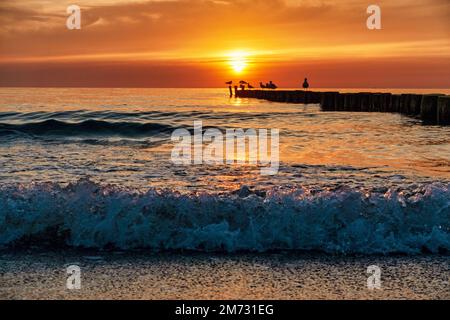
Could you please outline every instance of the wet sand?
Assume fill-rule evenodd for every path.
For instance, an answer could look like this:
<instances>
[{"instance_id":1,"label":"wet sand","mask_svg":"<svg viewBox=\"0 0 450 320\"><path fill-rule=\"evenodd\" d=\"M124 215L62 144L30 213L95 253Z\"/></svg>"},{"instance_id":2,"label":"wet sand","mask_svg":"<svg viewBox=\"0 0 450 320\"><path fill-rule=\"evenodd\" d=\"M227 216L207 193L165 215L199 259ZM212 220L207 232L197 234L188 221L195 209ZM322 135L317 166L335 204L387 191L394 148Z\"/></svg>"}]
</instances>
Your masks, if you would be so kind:
<instances>
[{"instance_id":1,"label":"wet sand","mask_svg":"<svg viewBox=\"0 0 450 320\"><path fill-rule=\"evenodd\" d=\"M92 252L67 250L55 251L30 250L18 252L0 251L0 299L7 299L450 299L450 256L425 255L417 256L359 256L347 257L318 254L293 253L217 255L189 253L167 253L161 254L138 252ZM74 264L81 267L81 290L67 290L66 285L66 267ZM371 290L367 288L367 268L370 264L381 267L381 290Z\"/></svg>"}]
</instances>

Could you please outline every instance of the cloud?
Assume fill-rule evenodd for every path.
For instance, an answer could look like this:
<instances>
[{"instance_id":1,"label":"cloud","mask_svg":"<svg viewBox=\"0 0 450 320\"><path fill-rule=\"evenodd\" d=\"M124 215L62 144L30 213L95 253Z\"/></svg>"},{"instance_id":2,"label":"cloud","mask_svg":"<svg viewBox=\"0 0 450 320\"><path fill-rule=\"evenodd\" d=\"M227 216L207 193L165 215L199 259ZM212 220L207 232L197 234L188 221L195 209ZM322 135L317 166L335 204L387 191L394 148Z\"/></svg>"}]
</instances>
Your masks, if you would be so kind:
<instances>
[{"instance_id":1,"label":"cloud","mask_svg":"<svg viewBox=\"0 0 450 320\"><path fill-rule=\"evenodd\" d=\"M206 74L208 69L218 71L217 65L223 63L227 52L239 49L251 52L252 65L259 65L261 70L270 63L293 65L310 63L318 68L319 61L329 66L331 62L347 66L351 61L359 67L366 61L398 61L412 59L416 65L428 65L427 59L437 59L441 62L450 58L450 33L448 21L450 17L450 3L446 0L377 0L382 9L382 31L369 31L366 27L368 1L358 0L335 1L329 0L168 0L153 1L139 0L134 1L118 0L76 0L82 11L82 30L66 30L66 7L74 1L28 0L3 0L0 4L0 61L4 70L8 64L19 69L25 80L26 70L18 67L21 62L26 66L52 67L52 79L64 79L64 70L69 70L68 63L73 63L79 67L88 61L90 67L103 62L124 62L128 68L145 65L151 73L164 74L163 69L167 71L166 81L172 76L177 79L175 69L188 70L201 74L204 81L213 81ZM449 73L449 64L442 64L443 72ZM62 67L56 68L55 63Z\"/></svg>"},{"instance_id":2,"label":"cloud","mask_svg":"<svg viewBox=\"0 0 450 320\"><path fill-rule=\"evenodd\" d=\"M439 0L420 1L416 0L392 2L380 1L383 17L383 32L370 33L365 26L367 1L353 0L336 2L327 0L255 0L251 1L237 0L219 0L130 1L116 0L78 1L82 9L82 30L73 32L66 29L65 24L66 16L65 9L69 1L25 1L18 3L7 0L0 5L0 22L5 26L0 33L0 40L3 44L0 48L0 57L48 56L92 54L173 51L182 54L188 52L202 56L204 51L212 52L240 47L252 48L256 50L267 50L269 46L275 50L326 45L353 45L370 41L371 43L397 41L402 42L438 40L448 38L448 23L449 3Z\"/></svg>"}]
</instances>

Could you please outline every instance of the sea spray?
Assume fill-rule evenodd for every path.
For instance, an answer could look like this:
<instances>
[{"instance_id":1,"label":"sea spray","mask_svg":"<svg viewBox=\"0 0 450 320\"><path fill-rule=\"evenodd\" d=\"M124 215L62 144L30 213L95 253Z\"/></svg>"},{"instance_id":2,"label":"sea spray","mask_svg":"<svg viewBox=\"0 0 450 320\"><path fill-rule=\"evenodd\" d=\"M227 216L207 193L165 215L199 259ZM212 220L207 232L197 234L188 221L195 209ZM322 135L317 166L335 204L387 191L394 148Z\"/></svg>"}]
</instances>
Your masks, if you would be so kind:
<instances>
[{"instance_id":1,"label":"sea spray","mask_svg":"<svg viewBox=\"0 0 450 320\"><path fill-rule=\"evenodd\" d=\"M278 250L315 250L336 254L379 254L395 253L416 254L423 252L448 252L450 248L450 185L435 183L421 186L412 190L389 190L383 193L347 188L333 191L329 190L315 191L300 187L286 190L272 189L263 197L252 193L245 197L234 194L182 194L176 191L151 189L145 192L113 186L96 184L88 180L82 180L64 187L54 183L0 186L0 244L4 247L20 244L23 240L31 237L35 240L53 238L53 244L90 248L103 248L110 247L123 249L146 248L154 251L173 250L188 250L224 252L249 251L260 252Z\"/></svg>"}]
</instances>

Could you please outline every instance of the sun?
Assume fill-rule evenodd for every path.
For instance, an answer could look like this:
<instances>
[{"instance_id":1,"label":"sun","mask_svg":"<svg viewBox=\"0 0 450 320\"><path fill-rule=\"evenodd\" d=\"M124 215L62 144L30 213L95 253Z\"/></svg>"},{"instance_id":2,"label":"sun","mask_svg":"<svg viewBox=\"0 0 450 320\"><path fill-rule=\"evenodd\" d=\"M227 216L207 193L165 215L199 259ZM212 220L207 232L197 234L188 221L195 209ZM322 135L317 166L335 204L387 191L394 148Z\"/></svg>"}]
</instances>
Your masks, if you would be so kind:
<instances>
[{"instance_id":1,"label":"sun","mask_svg":"<svg viewBox=\"0 0 450 320\"><path fill-rule=\"evenodd\" d=\"M248 64L248 53L247 53L243 51L234 51L228 55L228 63L234 72L238 74L243 72L246 68Z\"/></svg>"}]
</instances>

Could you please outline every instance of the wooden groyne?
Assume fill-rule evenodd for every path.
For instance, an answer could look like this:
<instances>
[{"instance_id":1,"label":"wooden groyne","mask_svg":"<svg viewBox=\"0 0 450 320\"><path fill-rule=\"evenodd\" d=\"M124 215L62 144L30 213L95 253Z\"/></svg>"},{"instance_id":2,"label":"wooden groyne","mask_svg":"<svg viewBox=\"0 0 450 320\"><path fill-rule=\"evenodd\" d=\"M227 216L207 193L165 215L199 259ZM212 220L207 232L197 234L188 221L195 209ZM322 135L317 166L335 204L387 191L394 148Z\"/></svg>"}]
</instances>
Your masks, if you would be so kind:
<instances>
[{"instance_id":1,"label":"wooden groyne","mask_svg":"<svg viewBox=\"0 0 450 320\"><path fill-rule=\"evenodd\" d=\"M243 98L251 98L264 99L269 101L302 104L320 104L322 111L329 111L368 112L394 112L422 119L426 123L431 124L450 125L450 97L443 94L402 94L380 93L362 92L356 93L322 92L295 90L238 90L235 96Z\"/></svg>"}]
</instances>

